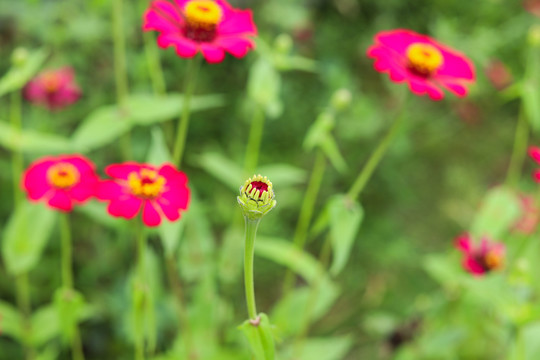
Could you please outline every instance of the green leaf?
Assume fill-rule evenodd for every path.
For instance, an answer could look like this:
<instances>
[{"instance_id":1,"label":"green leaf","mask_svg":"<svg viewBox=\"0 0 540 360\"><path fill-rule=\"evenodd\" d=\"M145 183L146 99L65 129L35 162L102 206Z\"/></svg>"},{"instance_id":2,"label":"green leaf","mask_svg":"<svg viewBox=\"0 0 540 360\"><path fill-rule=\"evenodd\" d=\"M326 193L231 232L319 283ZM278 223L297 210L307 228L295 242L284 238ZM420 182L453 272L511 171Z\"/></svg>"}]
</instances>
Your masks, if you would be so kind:
<instances>
[{"instance_id":1,"label":"green leaf","mask_svg":"<svg viewBox=\"0 0 540 360\"><path fill-rule=\"evenodd\" d=\"M523 83L521 91L521 95L523 103L525 113L530 124L532 129L537 133L540 129L540 89L533 80L528 80Z\"/></svg>"},{"instance_id":2,"label":"green leaf","mask_svg":"<svg viewBox=\"0 0 540 360\"><path fill-rule=\"evenodd\" d=\"M59 346L58 345L53 343L53 344L48 345L45 349L40 352L35 359L36 360L57 360L60 354Z\"/></svg>"},{"instance_id":3,"label":"green leaf","mask_svg":"<svg viewBox=\"0 0 540 360\"><path fill-rule=\"evenodd\" d=\"M331 134L327 134L327 135L321 144L320 143L321 148L336 170L341 173L345 172L347 168L347 165L343 157L340 152L335 140Z\"/></svg>"},{"instance_id":4,"label":"green leaf","mask_svg":"<svg viewBox=\"0 0 540 360\"><path fill-rule=\"evenodd\" d=\"M54 295L54 303L59 317L61 333L65 341L69 343L73 338L76 327L81 317L81 313L85 305L85 302L82 294L72 289L64 288L59 288Z\"/></svg>"},{"instance_id":5,"label":"green leaf","mask_svg":"<svg viewBox=\"0 0 540 360\"><path fill-rule=\"evenodd\" d=\"M42 307L33 313L31 321L32 327L32 343L36 347L41 347L61 334L61 327L60 320L57 309L54 304L49 304Z\"/></svg>"},{"instance_id":6,"label":"green leaf","mask_svg":"<svg viewBox=\"0 0 540 360\"><path fill-rule=\"evenodd\" d=\"M461 281L464 275L468 276L461 267L460 262L457 258L438 254L427 255L423 264L425 270L430 276L444 286L452 286Z\"/></svg>"},{"instance_id":7,"label":"green leaf","mask_svg":"<svg viewBox=\"0 0 540 360\"><path fill-rule=\"evenodd\" d=\"M166 95L161 96L142 94L130 96L127 101L127 109L130 118L135 124L145 126L172 119L179 116L183 107L184 97L180 94L171 93ZM193 96L190 101L190 111L192 112L214 108L223 106L224 102L223 95L215 95Z\"/></svg>"},{"instance_id":8,"label":"green leaf","mask_svg":"<svg viewBox=\"0 0 540 360\"><path fill-rule=\"evenodd\" d=\"M17 309L14 308L11 304L1 301L0 302L0 329L2 335L8 335L12 337L20 340L22 336L22 318Z\"/></svg>"},{"instance_id":9,"label":"green leaf","mask_svg":"<svg viewBox=\"0 0 540 360\"><path fill-rule=\"evenodd\" d=\"M172 162L172 157L167 146L165 138L163 132L160 127L153 127L151 131L151 143L147 158L147 162L156 166L160 166L165 163Z\"/></svg>"},{"instance_id":10,"label":"green leaf","mask_svg":"<svg viewBox=\"0 0 540 360\"><path fill-rule=\"evenodd\" d=\"M313 123L308 130L304 140L303 145L304 149L309 151L316 147L321 145L325 140L328 135L333 129L335 125L335 119L333 114L327 111L323 111L317 118Z\"/></svg>"},{"instance_id":11,"label":"green leaf","mask_svg":"<svg viewBox=\"0 0 540 360\"><path fill-rule=\"evenodd\" d=\"M272 327L267 315L263 313L259 314L260 322L258 325L254 325L247 319L239 328L244 334L248 340L249 343L256 360L275 360L275 346Z\"/></svg>"},{"instance_id":12,"label":"green leaf","mask_svg":"<svg viewBox=\"0 0 540 360\"><path fill-rule=\"evenodd\" d=\"M540 322L535 322L518 330L517 338L514 342L511 350L509 360L536 360L540 358L540 343L538 340L540 337Z\"/></svg>"},{"instance_id":13,"label":"green leaf","mask_svg":"<svg viewBox=\"0 0 540 360\"><path fill-rule=\"evenodd\" d=\"M31 130L24 130L20 132L14 129L8 124L4 122L0 122L0 145L12 151L19 151L29 153L42 153L50 154L71 152L72 147L71 142L67 139L58 135L38 133Z\"/></svg>"},{"instance_id":14,"label":"green leaf","mask_svg":"<svg viewBox=\"0 0 540 360\"><path fill-rule=\"evenodd\" d=\"M242 168L235 163L218 152L206 152L196 158L197 159L194 163L223 183L236 193L241 185L243 184L244 178Z\"/></svg>"},{"instance_id":15,"label":"green leaf","mask_svg":"<svg viewBox=\"0 0 540 360\"><path fill-rule=\"evenodd\" d=\"M344 195L336 195L330 199L328 207L330 222L330 233L332 242L333 256L333 261L330 269L330 273L335 276L339 274L346 264L348 259L364 214L363 209L359 203L351 200Z\"/></svg>"},{"instance_id":16,"label":"green leaf","mask_svg":"<svg viewBox=\"0 0 540 360\"><path fill-rule=\"evenodd\" d=\"M472 234L477 237L487 236L496 239L500 237L512 227L518 219L521 213L521 204L519 199L515 193L511 190L502 186L490 190L484 198L483 203L473 222L471 229Z\"/></svg>"},{"instance_id":17,"label":"green leaf","mask_svg":"<svg viewBox=\"0 0 540 360\"><path fill-rule=\"evenodd\" d=\"M29 271L37 265L47 241L53 229L57 216L56 212L47 208L42 204L34 205L24 202L16 211L9 220L3 235L2 250L2 254L6 267L7 271L13 275L18 275Z\"/></svg>"},{"instance_id":18,"label":"green leaf","mask_svg":"<svg viewBox=\"0 0 540 360\"><path fill-rule=\"evenodd\" d=\"M122 114L116 106L104 106L95 110L83 120L72 136L72 141L75 147L81 151L87 152L98 148L108 144L114 141L119 137L130 130L132 126L132 122L127 113Z\"/></svg>"},{"instance_id":19,"label":"green leaf","mask_svg":"<svg viewBox=\"0 0 540 360\"><path fill-rule=\"evenodd\" d=\"M13 65L10 69L0 80L0 97L10 92L21 89L39 70L49 54L45 49L40 49L30 53L22 65Z\"/></svg>"},{"instance_id":20,"label":"green leaf","mask_svg":"<svg viewBox=\"0 0 540 360\"><path fill-rule=\"evenodd\" d=\"M248 96L252 99L259 105L263 107L268 115L272 115L276 117L280 115L281 101L280 103L279 94L281 90L281 77L274 67L269 61L262 57L259 57L252 66L250 70L248 82Z\"/></svg>"}]
</instances>

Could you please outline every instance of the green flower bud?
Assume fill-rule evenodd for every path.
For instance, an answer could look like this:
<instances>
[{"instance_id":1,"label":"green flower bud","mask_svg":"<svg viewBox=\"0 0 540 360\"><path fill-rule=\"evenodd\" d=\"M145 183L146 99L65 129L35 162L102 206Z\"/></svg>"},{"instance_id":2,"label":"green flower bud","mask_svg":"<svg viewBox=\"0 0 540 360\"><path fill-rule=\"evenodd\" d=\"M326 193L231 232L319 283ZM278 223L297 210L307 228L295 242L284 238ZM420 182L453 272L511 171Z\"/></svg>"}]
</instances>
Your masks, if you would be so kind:
<instances>
[{"instance_id":1,"label":"green flower bud","mask_svg":"<svg viewBox=\"0 0 540 360\"><path fill-rule=\"evenodd\" d=\"M251 220L257 220L261 218L274 208L276 204L276 202L272 184L267 178L260 175L252 176L254 177L248 179L242 187L240 187L240 194L237 198L239 204L245 217Z\"/></svg>"}]
</instances>

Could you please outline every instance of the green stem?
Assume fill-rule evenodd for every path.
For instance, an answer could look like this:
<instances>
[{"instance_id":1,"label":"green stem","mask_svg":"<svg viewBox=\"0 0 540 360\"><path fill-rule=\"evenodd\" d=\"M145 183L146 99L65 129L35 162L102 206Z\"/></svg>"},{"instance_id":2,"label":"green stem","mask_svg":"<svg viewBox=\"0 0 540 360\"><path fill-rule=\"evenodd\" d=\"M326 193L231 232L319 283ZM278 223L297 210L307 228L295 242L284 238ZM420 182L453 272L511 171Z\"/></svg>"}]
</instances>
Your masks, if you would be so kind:
<instances>
[{"instance_id":1,"label":"green stem","mask_svg":"<svg viewBox=\"0 0 540 360\"><path fill-rule=\"evenodd\" d=\"M20 188L20 177L23 171L24 161L22 153L18 150L14 150L12 153L12 173L13 189L15 208L18 208L23 200L23 195ZM17 91L11 93L10 112L10 122L12 127L16 132L20 132L22 130L21 107L21 93Z\"/></svg>"},{"instance_id":2,"label":"green stem","mask_svg":"<svg viewBox=\"0 0 540 360\"><path fill-rule=\"evenodd\" d=\"M524 161L526 157L529 134L529 129L525 113L523 109L521 109L519 115L515 133L513 150L510 163L507 174L506 183L513 186L517 185L520 177Z\"/></svg>"},{"instance_id":3,"label":"green stem","mask_svg":"<svg viewBox=\"0 0 540 360\"><path fill-rule=\"evenodd\" d=\"M326 159L322 150L318 149L316 155L315 162L311 174L307 189L305 193L293 239L293 244L299 249L303 249L306 241L309 227L312 217L316 201L324 174L326 167ZM283 297L286 297L293 287L294 278L294 274L290 269L286 272L283 288Z\"/></svg>"},{"instance_id":4,"label":"green stem","mask_svg":"<svg viewBox=\"0 0 540 360\"><path fill-rule=\"evenodd\" d=\"M116 89L117 101L120 111L120 117L119 121L126 121L126 105L128 93L128 83L126 65L126 50L125 35L123 29L123 0L113 0L113 35L114 57L114 68ZM129 131L120 138L120 144L124 158L129 159L131 158L131 136Z\"/></svg>"},{"instance_id":5,"label":"green stem","mask_svg":"<svg viewBox=\"0 0 540 360\"><path fill-rule=\"evenodd\" d=\"M64 289L73 290L73 286L72 255L72 241L68 214L62 213L60 216L60 226L61 248L61 262L62 284ZM84 360L84 356L80 334L77 323L74 323L73 336L71 340L72 354L74 360Z\"/></svg>"},{"instance_id":6,"label":"green stem","mask_svg":"<svg viewBox=\"0 0 540 360\"><path fill-rule=\"evenodd\" d=\"M401 123L403 118L403 110L396 118L390 129L381 141L364 166L358 176L350 190L347 196L351 199L357 199L361 193L378 165L398 132Z\"/></svg>"},{"instance_id":7,"label":"green stem","mask_svg":"<svg viewBox=\"0 0 540 360\"><path fill-rule=\"evenodd\" d=\"M183 104L181 118L180 116L177 132L173 153L173 161L180 170L186 139L190 116L190 104L194 89L199 68L202 60L202 56L195 56L195 58L189 61L189 65L187 70L185 88L183 98Z\"/></svg>"},{"instance_id":8,"label":"green stem","mask_svg":"<svg viewBox=\"0 0 540 360\"><path fill-rule=\"evenodd\" d=\"M263 110L259 105L255 105L253 116L251 123L249 136L245 156L245 169L246 176L250 176L256 169L259 155L262 138L264 127L265 115Z\"/></svg>"},{"instance_id":9,"label":"green stem","mask_svg":"<svg viewBox=\"0 0 540 360\"><path fill-rule=\"evenodd\" d=\"M135 284L133 294L134 318L135 348L135 360L145 360L144 329L144 310L146 299L146 287L145 264L145 258L146 238L144 228L142 225L137 229L137 269L135 279Z\"/></svg>"},{"instance_id":10,"label":"green stem","mask_svg":"<svg viewBox=\"0 0 540 360\"><path fill-rule=\"evenodd\" d=\"M23 335L22 340L24 347L25 356L26 360L33 360L36 356L35 351L30 344L31 342L32 329L31 324L31 309L30 290L28 277L28 273L22 273L16 277L16 295L18 308L23 317Z\"/></svg>"},{"instance_id":11,"label":"green stem","mask_svg":"<svg viewBox=\"0 0 540 360\"><path fill-rule=\"evenodd\" d=\"M252 321L257 318L257 314L255 298L253 269L254 257L254 247L257 229L260 219L252 220L245 217L245 241L244 264L244 271L245 289L247 308L249 317Z\"/></svg>"},{"instance_id":12,"label":"green stem","mask_svg":"<svg viewBox=\"0 0 540 360\"><path fill-rule=\"evenodd\" d=\"M144 46L145 54L148 66L153 89L156 94L160 95L164 95L166 92L166 87L162 68L159 56L159 54L155 45L153 42L153 37L149 32L143 33Z\"/></svg>"}]
</instances>

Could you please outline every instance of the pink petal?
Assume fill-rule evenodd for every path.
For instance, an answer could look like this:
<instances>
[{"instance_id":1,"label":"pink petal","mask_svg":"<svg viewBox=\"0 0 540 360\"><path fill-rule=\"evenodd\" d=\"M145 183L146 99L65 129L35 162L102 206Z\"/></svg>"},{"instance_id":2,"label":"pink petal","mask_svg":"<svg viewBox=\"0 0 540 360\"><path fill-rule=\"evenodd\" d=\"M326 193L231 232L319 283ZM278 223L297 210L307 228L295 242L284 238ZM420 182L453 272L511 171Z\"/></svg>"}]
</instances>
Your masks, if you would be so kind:
<instances>
[{"instance_id":1,"label":"pink petal","mask_svg":"<svg viewBox=\"0 0 540 360\"><path fill-rule=\"evenodd\" d=\"M210 63L218 63L222 62L225 56L225 54L224 50L210 43L200 43L200 47L203 54L206 60Z\"/></svg>"},{"instance_id":2,"label":"pink petal","mask_svg":"<svg viewBox=\"0 0 540 360\"><path fill-rule=\"evenodd\" d=\"M163 213L167 218L170 221L175 221L179 219L180 217L180 209L172 204L166 199L161 197L157 201L157 202Z\"/></svg>"},{"instance_id":3,"label":"pink petal","mask_svg":"<svg viewBox=\"0 0 540 360\"><path fill-rule=\"evenodd\" d=\"M110 176L114 178L127 180L130 173L135 172L139 172L143 167L149 167L144 164L140 164L135 162L126 162L119 164L114 164L110 165L105 168L105 173Z\"/></svg>"},{"instance_id":4,"label":"pink petal","mask_svg":"<svg viewBox=\"0 0 540 360\"><path fill-rule=\"evenodd\" d=\"M533 178L534 178L536 182L540 182L540 170L535 170L533 173Z\"/></svg>"},{"instance_id":5,"label":"pink petal","mask_svg":"<svg viewBox=\"0 0 540 360\"><path fill-rule=\"evenodd\" d=\"M463 97L467 95L468 89L464 85L447 81L437 78L442 86L444 87L459 97Z\"/></svg>"},{"instance_id":6,"label":"pink petal","mask_svg":"<svg viewBox=\"0 0 540 360\"><path fill-rule=\"evenodd\" d=\"M88 159L82 156L64 156L66 157L61 156L58 160L64 162L69 163L76 167L79 172L81 176L85 176L87 174L94 174L95 169L95 165Z\"/></svg>"},{"instance_id":7,"label":"pink petal","mask_svg":"<svg viewBox=\"0 0 540 360\"><path fill-rule=\"evenodd\" d=\"M143 200L137 197L130 195L125 195L125 196L112 200L108 206L107 210L109 214L115 217L122 217L127 219L131 219L136 216L139 211L142 204Z\"/></svg>"},{"instance_id":8,"label":"pink petal","mask_svg":"<svg viewBox=\"0 0 540 360\"><path fill-rule=\"evenodd\" d=\"M49 199L48 203L51 207L64 211L68 212L72 210L73 206L72 201L68 194L65 190L56 190L53 196Z\"/></svg>"},{"instance_id":9,"label":"pink petal","mask_svg":"<svg viewBox=\"0 0 540 360\"><path fill-rule=\"evenodd\" d=\"M184 21L179 12L179 8L175 7L175 5L167 1L159 0L151 2L151 7L144 13L144 18L143 31L153 30L167 32L178 32L184 24Z\"/></svg>"},{"instance_id":10,"label":"pink petal","mask_svg":"<svg viewBox=\"0 0 540 360\"><path fill-rule=\"evenodd\" d=\"M98 180L97 177L93 179L88 177L76 185L69 189L69 193L71 197L79 202L83 202L87 200L93 196L95 196L98 184Z\"/></svg>"},{"instance_id":11,"label":"pink petal","mask_svg":"<svg viewBox=\"0 0 540 360\"><path fill-rule=\"evenodd\" d=\"M404 56L409 45L419 42L424 43L429 43L436 46L437 45L432 39L427 36L408 30L404 29L395 29L397 30L385 31L379 32L375 37L375 41L385 46L390 48Z\"/></svg>"},{"instance_id":12,"label":"pink petal","mask_svg":"<svg viewBox=\"0 0 540 360\"><path fill-rule=\"evenodd\" d=\"M437 44L437 48L441 51L444 61L441 67L437 70L436 75L446 76L456 78L472 81L475 79L475 72L473 63L463 54L441 44Z\"/></svg>"},{"instance_id":13,"label":"pink petal","mask_svg":"<svg viewBox=\"0 0 540 360\"><path fill-rule=\"evenodd\" d=\"M190 58L196 55L198 51L198 44L195 42L185 37L179 33L169 33L160 35L157 39L158 45L162 48L166 48L170 46L174 46L178 55L185 58Z\"/></svg>"},{"instance_id":14,"label":"pink petal","mask_svg":"<svg viewBox=\"0 0 540 360\"><path fill-rule=\"evenodd\" d=\"M253 15L251 10L232 10L228 13L226 13L221 23L218 25L217 30L218 35L232 35L237 34L250 35L255 36L257 33L257 29L255 24L253 20ZM218 0L218 4L224 2Z\"/></svg>"},{"instance_id":15,"label":"pink petal","mask_svg":"<svg viewBox=\"0 0 540 360\"><path fill-rule=\"evenodd\" d=\"M433 84L426 80L419 78L415 80L411 77L409 80L409 87L413 93L419 95L423 95L427 93L433 100L440 100L444 97L444 93L438 88Z\"/></svg>"},{"instance_id":16,"label":"pink petal","mask_svg":"<svg viewBox=\"0 0 540 360\"><path fill-rule=\"evenodd\" d=\"M35 200L39 199L47 193L51 188L47 178L47 172L51 165L56 164L56 160L50 157L46 157L39 160L31 164L29 168L27 169L23 175L22 184L23 187L27 192L30 199Z\"/></svg>"},{"instance_id":17,"label":"pink petal","mask_svg":"<svg viewBox=\"0 0 540 360\"><path fill-rule=\"evenodd\" d=\"M528 150L529 155L537 162L540 163L540 147L532 146L530 146Z\"/></svg>"},{"instance_id":18,"label":"pink petal","mask_svg":"<svg viewBox=\"0 0 540 360\"><path fill-rule=\"evenodd\" d=\"M472 249L472 245L470 235L466 233L456 238L455 243L456 248L463 252L463 253L467 254L471 253Z\"/></svg>"},{"instance_id":19,"label":"pink petal","mask_svg":"<svg viewBox=\"0 0 540 360\"><path fill-rule=\"evenodd\" d=\"M187 209L190 199L190 192L188 188L184 187L170 187L167 191L162 194L161 193L161 197L176 208Z\"/></svg>"},{"instance_id":20,"label":"pink petal","mask_svg":"<svg viewBox=\"0 0 540 360\"><path fill-rule=\"evenodd\" d=\"M105 180L99 182L96 186L95 192L95 196L100 200L111 200L116 199L122 196L127 193L126 189L120 184L115 181L111 180Z\"/></svg>"},{"instance_id":21,"label":"pink petal","mask_svg":"<svg viewBox=\"0 0 540 360\"><path fill-rule=\"evenodd\" d=\"M479 276L484 274L485 272L484 268L477 262L471 257L467 257L464 261L463 263L463 267L469 272L474 275Z\"/></svg>"},{"instance_id":22,"label":"pink petal","mask_svg":"<svg viewBox=\"0 0 540 360\"><path fill-rule=\"evenodd\" d=\"M161 222L161 217L160 215L154 206L151 201L145 201L143 211L142 219L144 224L150 227L158 226Z\"/></svg>"},{"instance_id":23,"label":"pink petal","mask_svg":"<svg viewBox=\"0 0 540 360\"><path fill-rule=\"evenodd\" d=\"M240 58L246 55L250 49L254 49L254 43L252 40L238 37L225 37L216 39L215 43L219 46L223 48L234 56Z\"/></svg>"}]
</instances>

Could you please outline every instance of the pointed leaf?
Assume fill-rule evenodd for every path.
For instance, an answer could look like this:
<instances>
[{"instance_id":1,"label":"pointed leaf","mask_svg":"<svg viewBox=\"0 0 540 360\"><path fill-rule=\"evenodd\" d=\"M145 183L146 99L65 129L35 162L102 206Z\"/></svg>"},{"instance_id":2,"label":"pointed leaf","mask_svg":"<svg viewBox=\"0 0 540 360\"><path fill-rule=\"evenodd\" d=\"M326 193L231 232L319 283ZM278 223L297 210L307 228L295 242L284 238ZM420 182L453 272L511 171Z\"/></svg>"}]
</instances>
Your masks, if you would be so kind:
<instances>
[{"instance_id":1,"label":"pointed leaf","mask_svg":"<svg viewBox=\"0 0 540 360\"><path fill-rule=\"evenodd\" d=\"M72 148L71 143L68 139L57 135L38 133L31 130L27 130L19 131L14 129L8 124L4 122L0 122L0 145L12 151L19 151L29 153L37 153L50 154L70 152Z\"/></svg>"},{"instance_id":2,"label":"pointed leaf","mask_svg":"<svg viewBox=\"0 0 540 360\"><path fill-rule=\"evenodd\" d=\"M330 228L330 233L332 241L333 256L333 260L330 271L332 275L336 276L344 267L348 259L364 214L362 208L358 202L354 201L343 195L337 195L330 199L329 206Z\"/></svg>"},{"instance_id":3,"label":"pointed leaf","mask_svg":"<svg viewBox=\"0 0 540 360\"><path fill-rule=\"evenodd\" d=\"M254 325L247 319L239 328L244 334L248 340L249 343L256 360L275 360L275 346L273 333L271 325L267 315L263 313L259 314L260 321L258 325Z\"/></svg>"},{"instance_id":4,"label":"pointed leaf","mask_svg":"<svg viewBox=\"0 0 540 360\"><path fill-rule=\"evenodd\" d=\"M15 276L29 271L37 265L47 241L53 229L57 217L57 213L47 208L42 204L37 204L23 203L10 218L3 235L2 248L2 255L8 272Z\"/></svg>"},{"instance_id":5,"label":"pointed leaf","mask_svg":"<svg viewBox=\"0 0 540 360\"><path fill-rule=\"evenodd\" d=\"M2 335L8 335L16 339L20 340L22 335L22 318L18 310L8 303L0 301L0 330Z\"/></svg>"},{"instance_id":6,"label":"pointed leaf","mask_svg":"<svg viewBox=\"0 0 540 360\"><path fill-rule=\"evenodd\" d=\"M9 92L21 89L39 70L49 54L45 49L40 49L30 53L22 65L18 65L12 66L8 72L0 79L0 97Z\"/></svg>"},{"instance_id":7,"label":"pointed leaf","mask_svg":"<svg viewBox=\"0 0 540 360\"><path fill-rule=\"evenodd\" d=\"M196 164L227 186L236 193L244 180L243 171L237 164L218 152L206 152L197 157Z\"/></svg>"},{"instance_id":8,"label":"pointed leaf","mask_svg":"<svg viewBox=\"0 0 540 360\"><path fill-rule=\"evenodd\" d=\"M85 305L83 295L73 289L61 288L54 293L54 302L59 319L61 332L64 339L69 343L72 339L77 325L81 316L82 311Z\"/></svg>"}]
</instances>

